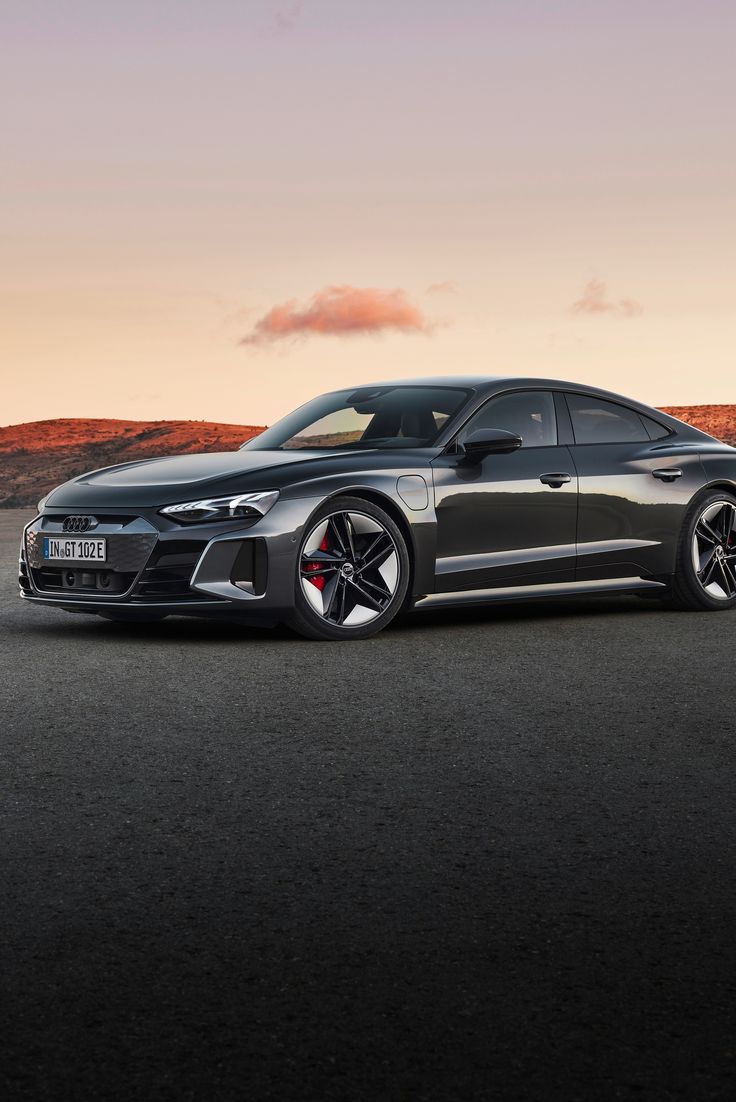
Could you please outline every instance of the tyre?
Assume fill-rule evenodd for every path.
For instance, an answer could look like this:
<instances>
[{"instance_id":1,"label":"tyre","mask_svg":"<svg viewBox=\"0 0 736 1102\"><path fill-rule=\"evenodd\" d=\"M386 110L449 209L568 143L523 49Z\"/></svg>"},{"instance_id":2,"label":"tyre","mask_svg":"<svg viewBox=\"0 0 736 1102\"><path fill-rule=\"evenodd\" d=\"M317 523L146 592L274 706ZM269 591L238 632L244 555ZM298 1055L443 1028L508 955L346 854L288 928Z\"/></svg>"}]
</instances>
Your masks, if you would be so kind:
<instances>
[{"instance_id":1,"label":"tyre","mask_svg":"<svg viewBox=\"0 0 736 1102\"><path fill-rule=\"evenodd\" d=\"M727 491L718 490L710 492L693 503L685 519L678 548L676 570L672 587L672 603L677 607L690 610L705 610L720 611L736 608L736 497Z\"/></svg>"},{"instance_id":2,"label":"tyre","mask_svg":"<svg viewBox=\"0 0 736 1102\"><path fill-rule=\"evenodd\" d=\"M297 559L295 585L295 609L288 626L305 637L322 640L351 640L368 638L386 627L402 608L409 584L410 562L405 539L396 524L386 512L372 503L359 498L341 497L332 499L317 511L307 524Z\"/></svg>"}]
</instances>

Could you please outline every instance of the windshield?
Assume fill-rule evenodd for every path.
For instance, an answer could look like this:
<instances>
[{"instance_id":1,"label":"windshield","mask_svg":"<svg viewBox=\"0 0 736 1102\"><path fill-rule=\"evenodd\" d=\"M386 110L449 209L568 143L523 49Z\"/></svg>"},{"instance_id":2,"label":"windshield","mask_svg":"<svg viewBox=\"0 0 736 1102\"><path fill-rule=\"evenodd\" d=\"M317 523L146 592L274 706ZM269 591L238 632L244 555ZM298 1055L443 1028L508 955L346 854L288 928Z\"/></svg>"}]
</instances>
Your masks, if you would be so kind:
<instances>
[{"instance_id":1,"label":"windshield","mask_svg":"<svg viewBox=\"0 0 736 1102\"><path fill-rule=\"evenodd\" d=\"M396 386L392 387L370 387L324 395L309 402L245 445L247 450L266 450L424 447L432 444L447 420L465 403L469 391L452 387Z\"/></svg>"}]
</instances>

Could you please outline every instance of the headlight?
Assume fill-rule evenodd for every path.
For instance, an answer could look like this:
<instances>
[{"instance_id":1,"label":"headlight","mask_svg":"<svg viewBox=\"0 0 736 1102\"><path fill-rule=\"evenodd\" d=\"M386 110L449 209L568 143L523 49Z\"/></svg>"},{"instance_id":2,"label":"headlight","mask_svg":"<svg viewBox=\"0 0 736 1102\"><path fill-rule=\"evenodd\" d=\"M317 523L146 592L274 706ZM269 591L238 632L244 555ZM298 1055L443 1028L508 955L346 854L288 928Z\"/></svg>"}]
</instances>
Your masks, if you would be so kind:
<instances>
[{"instance_id":1,"label":"headlight","mask_svg":"<svg viewBox=\"0 0 736 1102\"><path fill-rule=\"evenodd\" d=\"M265 515L275 504L279 496L279 491L269 491L226 496L166 506L160 510L161 514L181 523L199 523L231 519L260 517Z\"/></svg>"},{"instance_id":2,"label":"headlight","mask_svg":"<svg viewBox=\"0 0 736 1102\"><path fill-rule=\"evenodd\" d=\"M47 495L39 501L37 505L37 513L40 514L42 513L49 495Z\"/></svg>"}]
</instances>

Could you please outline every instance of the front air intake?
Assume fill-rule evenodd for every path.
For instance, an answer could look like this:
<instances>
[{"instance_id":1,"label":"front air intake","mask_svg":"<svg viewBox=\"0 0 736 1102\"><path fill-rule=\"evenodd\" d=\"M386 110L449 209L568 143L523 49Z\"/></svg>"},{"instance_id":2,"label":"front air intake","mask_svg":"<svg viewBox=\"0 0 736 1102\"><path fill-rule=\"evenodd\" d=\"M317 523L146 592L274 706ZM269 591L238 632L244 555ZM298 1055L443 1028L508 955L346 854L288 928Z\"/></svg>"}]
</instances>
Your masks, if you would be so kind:
<instances>
[{"instance_id":1,"label":"front air intake","mask_svg":"<svg viewBox=\"0 0 736 1102\"><path fill-rule=\"evenodd\" d=\"M266 541L261 538L243 540L231 569L230 578L232 584L246 592L259 596L265 592L267 576L267 554Z\"/></svg>"},{"instance_id":2,"label":"front air intake","mask_svg":"<svg viewBox=\"0 0 736 1102\"><path fill-rule=\"evenodd\" d=\"M190 586L192 574L206 544L204 540L169 540L158 545L142 574L134 592L135 598L160 601L192 599L195 595Z\"/></svg>"}]
</instances>

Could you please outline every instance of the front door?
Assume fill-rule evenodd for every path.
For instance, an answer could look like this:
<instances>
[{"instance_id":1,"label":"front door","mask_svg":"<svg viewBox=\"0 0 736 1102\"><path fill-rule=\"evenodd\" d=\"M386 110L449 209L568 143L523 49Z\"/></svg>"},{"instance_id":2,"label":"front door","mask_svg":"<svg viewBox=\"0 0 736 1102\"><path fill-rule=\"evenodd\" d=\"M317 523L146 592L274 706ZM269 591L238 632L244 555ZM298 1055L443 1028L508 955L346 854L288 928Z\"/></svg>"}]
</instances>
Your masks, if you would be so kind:
<instances>
[{"instance_id":1,"label":"front door","mask_svg":"<svg viewBox=\"0 0 736 1102\"><path fill-rule=\"evenodd\" d=\"M436 590L440 592L574 581L578 490L576 472L569 449L558 443L554 396L550 391L517 390L492 398L470 419L457 436L458 452L440 456L433 464L438 540L436 566ZM463 461L462 442L469 433L488 428L504 429L521 435L523 446L511 454L492 454L473 466Z\"/></svg>"}]
</instances>

